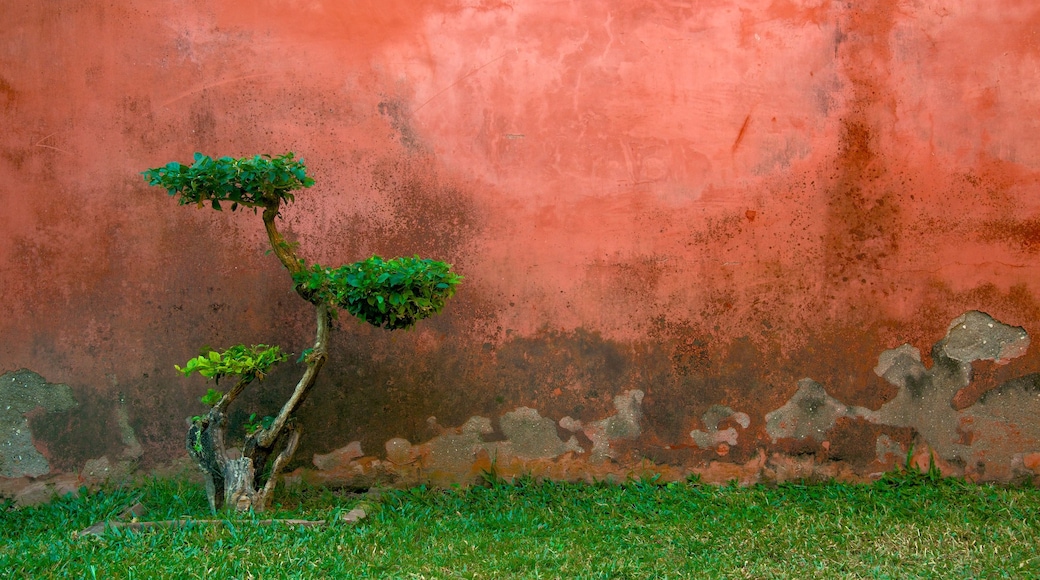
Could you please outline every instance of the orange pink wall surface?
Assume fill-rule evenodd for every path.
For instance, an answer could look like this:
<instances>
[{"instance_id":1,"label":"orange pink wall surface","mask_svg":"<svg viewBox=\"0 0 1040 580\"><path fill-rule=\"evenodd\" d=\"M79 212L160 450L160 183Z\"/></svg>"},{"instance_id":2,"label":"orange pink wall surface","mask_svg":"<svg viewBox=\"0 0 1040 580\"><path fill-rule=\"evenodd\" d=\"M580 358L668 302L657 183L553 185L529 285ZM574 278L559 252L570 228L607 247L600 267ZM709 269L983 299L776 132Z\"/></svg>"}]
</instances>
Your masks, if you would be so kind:
<instances>
[{"instance_id":1,"label":"orange pink wall surface","mask_svg":"<svg viewBox=\"0 0 1040 580\"><path fill-rule=\"evenodd\" d=\"M450 261L467 279L443 314L406 333L388 333L341 319L328 367L303 412L305 428L299 478L465 481L495 457L502 468L568 478L629 474L648 467L677 477L696 472L715 479L845 475L863 478L898 464L910 445L934 453L946 472L1000 480L1031 475L1040 465L1039 357L1028 341L1040 328L1040 6L1028 0L863 0L589 1L397 0L201 0L103 3L74 0L4 5L0 44L0 383L0 477L14 482L107 468L155 467L182 457L185 417L201 412L202 378L184 379L173 370L205 344L276 343L298 353L313 333L311 315L266 247L259 216L182 207L142 179L140 171L201 153L236 156L296 151L317 181L285 214L284 226L308 259L335 265L371 255L419 255ZM294 382L289 363L247 401L260 414L273 410Z\"/></svg>"}]
</instances>

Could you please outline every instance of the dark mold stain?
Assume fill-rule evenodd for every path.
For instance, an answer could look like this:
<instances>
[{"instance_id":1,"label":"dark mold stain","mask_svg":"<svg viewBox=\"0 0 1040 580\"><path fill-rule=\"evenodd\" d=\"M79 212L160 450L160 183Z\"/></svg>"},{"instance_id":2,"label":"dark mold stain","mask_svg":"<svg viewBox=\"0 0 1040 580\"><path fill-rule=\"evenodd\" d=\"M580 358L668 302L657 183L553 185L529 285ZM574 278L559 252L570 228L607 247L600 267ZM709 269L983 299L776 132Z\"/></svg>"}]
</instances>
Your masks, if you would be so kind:
<instances>
[{"instance_id":1,"label":"dark mold stain","mask_svg":"<svg viewBox=\"0 0 1040 580\"><path fill-rule=\"evenodd\" d=\"M398 133L400 143L408 152L419 153L426 149L412 124L411 113L406 103L398 99L384 99L378 105L378 112L388 119L393 130Z\"/></svg>"},{"instance_id":2,"label":"dark mold stain","mask_svg":"<svg viewBox=\"0 0 1040 580\"><path fill-rule=\"evenodd\" d=\"M1040 252L1040 218L1020 220L1005 219L983 222L978 228L979 236L983 241L992 242L1000 242L1012 246L1015 250L1029 254L1035 254Z\"/></svg>"},{"instance_id":3,"label":"dark mold stain","mask_svg":"<svg viewBox=\"0 0 1040 580\"><path fill-rule=\"evenodd\" d=\"M74 390L78 406L66 411L47 413L33 413L29 415L29 426L35 440L48 450L48 458L52 469L68 472L77 472L88 459L104 456L122 448L120 435L115 416L115 405L119 403L109 394L80 388Z\"/></svg>"},{"instance_id":4,"label":"dark mold stain","mask_svg":"<svg viewBox=\"0 0 1040 580\"><path fill-rule=\"evenodd\" d=\"M832 284L846 284L850 281L864 283L876 277L888 257L895 255L899 248L899 238L901 229L899 200L878 181L885 171L882 162L875 154L871 128L859 121L846 119L838 161L838 174L830 191L827 204L827 233L824 241L827 248L827 273Z\"/></svg>"},{"instance_id":5,"label":"dark mold stain","mask_svg":"<svg viewBox=\"0 0 1040 580\"><path fill-rule=\"evenodd\" d=\"M17 92L10 83L4 77L0 76L0 102L5 110L12 108L17 98Z\"/></svg>"},{"instance_id":6,"label":"dark mold stain","mask_svg":"<svg viewBox=\"0 0 1040 580\"><path fill-rule=\"evenodd\" d=\"M361 244L374 244L375 252L387 255L412 255L418 253L424 256L440 259L459 260L464 256L463 248L483 229L484 217L469 193L459 186L440 176L432 158L399 156L379 159L371 171L371 186L385 196L393 217L389 223L370 223L348 220L345 237L355 249Z\"/></svg>"},{"instance_id":7,"label":"dark mold stain","mask_svg":"<svg viewBox=\"0 0 1040 580\"><path fill-rule=\"evenodd\" d=\"M851 405L877 408L897 395L897 389L875 375L873 369L877 362L877 355L881 349L878 345L883 343L882 330L895 324L877 319L863 322L860 326L832 323L814 331L808 331L805 345L792 351L787 357L777 361L792 384L803 377L810 377L826 386L830 395Z\"/></svg>"},{"instance_id":8,"label":"dark mold stain","mask_svg":"<svg viewBox=\"0 0 1040 580\"><path fill-rule=\"evenodd\" d=\"M979 399L979 403L984 404L996 397L1014 391L1030 394L1040 393L1040 373L1030 373L1030 374L1010 380L996 388L982 395Z\"/></svg>"},{"instance_id":9,"label":"dark mold stain","mask_svg":"<svg viewBox=\"0 0 1040 580\"><path fill-rule=\"evenodd\" d=\"M753 449L757 429L764 429L764 423L756 418L781 405L783 392L774 385L784 383L774 371L772 362L780 358L773 345L757 343L746 337L726 341L719 338L717 331L706 329L703 323L687 319L671 320L665 317L656 317L648 333L651 346L657 352L658 378L647 392L642 406L648 433L669 446L691 444L690 431L703 428L700 417L715 404L725 405L752 418L752 427L746 430L738 427L738 445L732 449L728 460L736 461L744 450Z\"/></svg>"},{"instance_id":10,"label":"dark mold stain","mask_svg":"<svg viewBox=\"0 0 1040 580\"><path fill-rule=\"evenodd\" d=\"M531 337L509 339L489 353L482 345L463 343L439 332L418 330L399 337L376 334L383 331L362 329L351 339L334 336L331 360L303 411L305 427L311 435L301 440L301 456L324 452L358 439L367 453L381 454L384 442L393 437L403 437L414 443L425 441L439 434L438 428L456 428L475 415L489 417L494 426L501 415L523 405L532 408L557 422L566 415L584 422L596 421L616 413L613 397L631 389L651 390L655 381L664 380L647 371L655 362L634 346L606 340L596 333L580 329L570 332L546 331ZM436 425L427 422L427 417L436 417Z\"/></svg>"},{"instance_id":11,"label":"dark mold stain","mask_svg":"<svg viewBox=\"0 0 1040 580\"><path fill-rule=\"evenodd\" d=\"M204 148L214 140L216 134L217 120L212 108L204 99L192 103L189 119L192 136L191 142L199 149Z\"/></svg>"},{"instance_id":12,"label":"dark mold stain","mask_svg":"<svg viewBox=\"0 0 1040 580\"><path fill-rule=\"evenodd\" d=\"M831 169L827 206L825 244L827 249L826 272L831 284L845 285L851 282L865 285L874 279L886 260L899 249L901 211L898 196L885 184L890 172L885 157L880 151L879 135L888 130L880 125L890 118L887 103L893 100L891 89L886 86L890 54L886 38L894 25L895 3L889 0L880 0L867 6L847 6L842 21L837 56L851 86L852 96L847 113L843 119L838 152Z\"/></svg>"},{"instance_id":13,"label":"dark mold stain","mask_svg":"<svg viewBox=\"0 0 1040 580\"><path fill-rule=\"evenodd\" d=\"M839 417L827 434L828 447L826 453L828 460L846 462L854 469L864 470L877 461L876 441L880 436L884 435L907 450L916 434L915 429L908 427L903 428L874 424L860 417Z\"/></svg>"}]
</instances>

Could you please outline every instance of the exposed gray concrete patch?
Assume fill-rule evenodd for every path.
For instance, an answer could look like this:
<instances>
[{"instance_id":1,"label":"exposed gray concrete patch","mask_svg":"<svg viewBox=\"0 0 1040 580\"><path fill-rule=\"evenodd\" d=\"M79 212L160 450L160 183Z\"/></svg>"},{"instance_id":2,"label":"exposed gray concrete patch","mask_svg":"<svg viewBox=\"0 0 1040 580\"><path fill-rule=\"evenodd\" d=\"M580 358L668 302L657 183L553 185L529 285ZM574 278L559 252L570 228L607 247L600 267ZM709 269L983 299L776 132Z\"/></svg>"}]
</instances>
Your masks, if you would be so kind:
<instances>
[{"instance_id":1,"label":"exposed gray concrete patch","mask_svg":"<svg viewBox=\"0 0 1040 580\"><path fill-rule=\"evenodd\" d=\"M1009 381L983 395L977 403L961 412L960 419L961 431L968 431L972 440L968 461L975 463L997 464L1011 469L1016 457L1040 451L1040 374L1035 373ZM995 476L992 467L987 470L989 476Z\"/></svg>"},{"instance_id":2,"label":"exposed gray concrete patch","mask_svg":"<svg viewBox=\"0 0 1040 580\"><path fill-rule=\"evenodd\" d=\"M513 411L505 414L500 419L501 429L507 440L498 444L497 451L504 455L514 456L524 459L544 459L553 458L567 452L572 451L582 453L583 449L573 435L566 443L559 438L555 422L551 419L540 415L536 409L521 407Z\"/></svg>"},{"instance_id":3,"label":"exposed gray concrete patch","mask_svg":"<svg viewBox=\"0 0 1040 580\"><path fill-rule=\"evenodd\" d=\"M811 437L817 441L824 441L827 431L831 429L840 417L867 416L870 410L859 407L851 407L829 396L823 386L811 379L806 378L799 381L799 388L789 401L782 407L766 415L766 430L774 442L781 438L792 438L799 439Z\"/></svg>"},{"instance_id":4,"label":"exposed gray concrete patch","mask_svg":"<svg viewBox=\"0 0 1040 580\"><path fill-rule=\"evenodd\" d=\"M907 343L897 348L882 352L874 369L875 374L892 384L902 388L907 388L908 382L918 382L928 371L921 361L920 351Z\"/></svg>"},{"instance_id":5,"label":"exposed gray concrete patch","mask_svg":"<svg viewBox=\"0 0 1040 580\"><path fill-rule=\"evenodd\" d=\"M876 440L875 445L875 449L878 462L884 464L892 460L900 461L906 453L906 450L897 442L892 439L887 435L881 433Z\"/></svg>"},{"instance_id":6,"label":"exposed gray concrete patch","mask_svg":"<svg viewBox=\"0 0 1040 580\"><path fill-rule=\"evenodd\" d=\"M471 417L459 430L447 430L427 443L429 451L429 463L426 467L455 472L466 472L474 460L476 453L482 449L487 449L490 444L483 442L483 436L494 432L490 419L478 416Z\"/></svg>"},{"instance_id":7,"label":"exposed gray concrete patch","mask_svg":"<svg viewBox=\"0 0 1040 580\"><path fill-rule=\"evenodd\" d=\"M572 418L567 416L560 420L559 425L564 429L572 432L576 432L583 431L583 426L581 421Z\"/></svg>"},{"instance_id":8,"label":"exposed gray concrete patch","mask_svg":"<svg viewBox=\"0 0 1040 580\"><path fill-rule=\"evenodd\" d=\"M878 410L869 414L868 419L876 423L902 427L914 427L930 441L935 438L948 439L956 436L957 414L950 403L957 392L969 384L971 372L970 364L945 357L938 346L933 351L933 359L937 354L936 363L931 369L926 368L920 360L919 352L908 345L903 345L898 348L883 352L875 372L898 389L895 397L886 403Z\"/></svg>"},{"instance_id":9,"label":"exposed gray concrete patch","mask_svg":"<svg viewBox=\"0 0 1040 580\"><path fill-rule=\"evenodd\" d=\"M642 417L641 403L644 397L643 390L628 390L614 397L614 403L617 413L601 420L584 425L578 420L566 417L560 421L561 427L573 431L582 431L593 442L593 447L590 453L590 462L597 463L616 457L610 446L610 440L627 439L636 439L641 433L640 421Z\"/></svg>"},{"instance_id":10,"label":"exposed gray concrete patch","mask_svg":"<svg viewBox=\"0 0 1040 580\"><path fill-rule=\"evenodd\" d=\"M1008 478L1016 461L1021 465L1023 456L1040 451L1040 374L1030 375L1010 381L983 395L976 404L962 411L953 408L952 401L957 392L969 385L972 378L972 362L989 359L1002 364L1025 353L1031 340L1023 328L1006 325L981 312L969 311L952 322L945 337L934 345L932 352L933 367L928 368L922 363L920 351L908 344L880 353L874 372L898 389L896 396L875 411L849 407L828 396L822 386L808 379L801 381L799 390L785 406L767 415L767 430L772 437L813 437L820 441L839 416L859 415L876 424L913 428L938 458L990 479ZM884 462L903 450L887 437L881 435L876 442L877 460Z\"/></svg>"},{"instance_id":11,"label":"exposed gray concrete patch","mask_svg":"<svg viewBox=\"0 0 1040 580\"><path fill-rule=\"evenodd\" d=\"M315 454L312 459L312 463L320 470L328 471L349 466L350 462L365 455L359 441L354 441L343 447L326 454Z\"/></svg>"},{"instance_id":12,"label":"exposed gray concrete patch","mask_svg":"<svg viewBox=\"0 0 1040 580\"><path fill-rule=\"evenodd\" d=\"M702 421L706 430L694 430L690 434L697 446L702 449L714 448L722 442L734 447L737 443L738 437L736 429L732 427L719 431L718 426L721 421L731 418L739 424L742 428L747 429L750 424L750 417L745 413L733 411L729 406L714 405L702 415Z\"/></svg>"},{"instance_id":13,"label":"exposed gray concrete patch","mask_svg":"<svg viewBox=\"0 0 1040 580\"><path fill-rule=\"evenodd\" d=\"M407 439L397 437L389 440L384 444L387 454L387 459L391 462L397 465L404 465L412 463L419 456L415 449Z\"/></svg>"},{"instance_id":14,"label":"exposed gray concrete patch","mask_svg":"<svg viewBox=\"0 0 1040 580\"><path fill-rule=\"evenodd\" d=\"M120 438L125 448L122 455L127 458L133 459L137 459L141 457L143 453L143 449L130 423L126 405L124 400L120 396L120 403L116 410L117 422L120 433Z\"/></svg>"},{"instance_id":15,"label":"exposed gray concrete patch","mask_svg":"<svg viewBox=\"0 0 1040 580\"><path fill-rule=\"evenodd\" d=\"M1008 428L1018 431L1029 425L1010 420L1017 408L1029 408L1030 397L1013 396L1014 403L988 405L981 400L971 407L959 412L950 404L957 392L969 385L972 378L972 361L993 360L1003 364L1011 357L1023 355L1031 340L1024 329L1004 324L981 312L969 311L954 320L948 328L947 335L932 348L933 367L929 369L921 363L918 351L907 344L881 354L875 372L898 388L897 396L867 417L873 422L886 425L914 428L941 459L969 465L985 462L1008 463L1013 450L1007 449ZM982 398L994 401L999 396L988 393ZM1020 390L1013 388L997 390L1012 393ZM1034 406L1030 412L1035 417L1040 408ZM1031 440L1040 441L1038 432ZM1002 442L993 446L994 439Z\"/></svg>"},{"instance_id":16,"label":"exposed gray concrete patch","mask_svg":"<svg viewBox=\"0 0 1040 580\"><path fill-rule=\"evenodd\" d=\"M387 459L398 465L412 463L426 451L425 468L451 472L464 472L468 470L480 452L484 451L492 458L516 457L523 460L538 459L551 459L568 452L585 452L574 436L565 442L560 438L552 418L542 417L536 409L520 407L504 414L499 420L502 432L507 438L503 441L485 441L485 436L495 433L490 418L473 416L459 429L442 429L442 433L422 445L413 446L406 440L397 437L386 442Z\"/></svg>"},{"instance_id":17,"label":"exposed gray concrete patch","mask_svg":"<svg viewBox=\"0 0 1040 580\"><path fill-rule=\"evenodd\" d=\"M978 360L993 360L999 363L1005 363L1010 359L1020 356L1025 353L1030 343L1029 336L1023 328L1006 325L997 321L985 313L977 311L969 311L953 321L949 327L946 338L940 343L942 351L950 358L966 363Z\"/></svg>"},{"instance_id":18,"label":"exposed gray concrete patch","mask_svg":"<svg viewBox=\"0 0 1040 580\"><path fill-rule=\"evenodd\" d=\"M26 414L38 408L51 412L65 411L78 405L73 397L71 388L67 385L48 383L37 373L23 369L0 376L0 477L12 478L25 476L36 477L49 473L50 467L45 457L34 447Z\"/></svg>"}]
</instances>

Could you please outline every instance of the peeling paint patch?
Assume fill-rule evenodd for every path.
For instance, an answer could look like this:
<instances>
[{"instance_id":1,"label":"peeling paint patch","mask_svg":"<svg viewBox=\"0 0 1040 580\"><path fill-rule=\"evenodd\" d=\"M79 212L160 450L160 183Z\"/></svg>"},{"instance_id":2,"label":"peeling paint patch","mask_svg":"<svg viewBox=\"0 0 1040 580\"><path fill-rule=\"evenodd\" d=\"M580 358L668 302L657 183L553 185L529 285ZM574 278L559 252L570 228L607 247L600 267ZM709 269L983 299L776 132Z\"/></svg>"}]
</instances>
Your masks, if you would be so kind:
<instances>
[{"instance_id":1,"label":"peeling paint patch","mask_svg":"<svg viewBox=\"0 0 1040 580\"><path fill-rule=\"evenodd\" d=\"M117 420L121 441L125 448L122 456L133 459L139 459L143 454L143 449L130 423L129 416L125 402L121 401L116 410Z\"/></svg>"},{"instance_id":2,"label":"peeling paint patch","mask_svg":"<svg viewBox=\"0 0 1040 580\"><path fill-rule=\"evenodd\" d=\"M806 378L799 381L799 388L790 400L782 407L766 415L766 429L774 443L781 438L803 439L810 436L817 441L823 441L827 433L835 424L839 417L848 417L865 416L869 414L869 410L859 407L848 406L827 394L823 386L811 379Z\"/></svg>"},{"instance_id":3,"label":"peeling paint patch","mask_svg":"<svg viewBox=\"0 0 1040 580\"><path fill-rule=\"evenodd\" d=\"M733 446L737 444L738 435L736 429L732 427L719 431L718 424L727 419L731 419L737 422L742 428L747 429L750 424L750 417L745 413L733 411L729 406L714 405L702 415L702 422L706 430L694 430L689 434L699 448L704 449L714 448L723 443L729 446Z\"/></svg>"},{"instance_id":4,"label":"peeling paint patch","mask_svg":"<svg viewBox=\"0 0 1040 580\"><path fill-rule=\"evenodd\" d=\"M912 428L937 461L950 472L960 465L964 475L988 479L1004 479L1012 476L1015 469L1028 469L1023 458L1040 451L1040 426L1035 419L1040 413L1040 374L1032 374L1009 381L984 394L977 403L961 411L952 407L955 395L971 383L973 361L991 360L1001 364L1025 353L1031 340L1023 328L1007 325L980 311L969 311L952 321L945 337L932 347L933 367L925 367L918 349L906 344L880 353L874 372L898 389L896 396L876 410L847 406L827 394L823 386L810 379L800 380L798 393L783 407L767 415L767 430L774 441L781 437L823 439L839 417L858 416L878 425ZM875 442L877 462L886 463L905 453L903 446L882 434Z\"/></svg>"},{"instance_id":5,"label":"peeling paint patch","mask_svg":"<svg viewBox=\"0 0 1040 580\"><path fill-rule=\"evenodd\" d=\"M894 461L900 461L907 452L900 444L885 434L882 434L877 437L875 444L875 450L878 462L884 464Z\"/></svg>"},{"instance_id":6,"label":"peeling paint patch","mask_svg":"<svg viewBox=\"0 0 1040 580\"><path fill-rule=\"evenodd\" d=\"M1030 344L1029 336L1023 328L1010 326L999 322L983 312L970 311L952 321L945 339L940 343L943 352L952 359L965 363L981 360L991 360L1003 365L1010 359L1023 355Z\"/></svg>"},{"instance_id":7,"label":"peeling paint patch","mask_svg":"<svg viewBox=\"0 0 1040 580\"><path fill-rule=\"evenodd\" d=\"M880 424L913 427L942 460L959 462L973 469L979 465L991 464L990 475L1010 469L1011 454L1040 444L1040 429L1032 429L1040 404L1020 378L984 395L975 405L958 412L951 403L958 392L969 385L972 378L972 362L986 359L1002 363L1025 352L1031 340L1023 328L1002 324L983 312L969 311L951 322L946 336L932 348L933 368L925 368L917 351L908 345L882 353L875 372L899 389L896 397L871 414L870 420Z\"/></svg>"},{"instance_id":8,"label":"peeling paint patch","mask_svg":"<svg viewBox=\"0 0 1040 580\"><path fill-rule=\"evenodd\" d=\"M397 437L386 441L385 446L387 460L396 465L400 466L407 465L414 462L418 458L418 454L407 439Z\"/></svg>"},{"instance_id":9,"label":"peeling paint patch","mask_svg":"<svg viewBox=\"0 0 1040 580\"><path fill-rule=\"evenodd\" d=\"M50 467L45 457L34 446L26 414L40 407L47 412L65 411L77 405L69 385L48 383L37 373L24 369L0 376L0 477L12 478L25 476L36 477L49 473Z\"/></svg>"},{"instance_id":10,"label":"peeling paint patch","mask_svg":"<svg viewBox=\"0 0 1040 580\"><path fill-rule=\"evenodd\" d=\"M435 470L441 470L449 472L467 473L478 451L486 448L488 444L484 442L483 436L492 434L494 431L489 418L476 416L469 419L459 430L448 430L425 444L427 449L425 466Z\"/></svg>"},{"instance_id":11,"label":"peeling paint patch","mask_svg":"<svg viewBox=\"0 0 1040 580\"><path fill-rule=\"evenodd\" d=\"M642 390L629 390L613 398L617 414L583 426L580 421L567 417L560 421L561 427L573 431L581 430L593 443L589 461L593 463L598 463L617 456L610 447L610 440L627 439L635 439L641 434L640 423L642 416L641 403L645 395Z\"/></svg>"},{"instance_id":12,"label":"peeling paint patch","mask_svg":"<svg viewBox=\"0 0 1040 580\"><path fill-rule=\"evenodd\" d=\"M570 451L581 453L583 450L574 436L565 442L560 439L557 433L555 422L551 419L540 415L536 409L521 407L512 412L507 413L500 418L501 429L508 441L499 443L496 449L500 454L527 459L540 459L556 457Z\"/></svg>"},{"instance_id":13,"label":"peeling paint patch","mask_svg":"<svg viewBox=\"0 0 1040 580\"><path fill-rule=\"evenodd\" d=\"M360 442L354 441L345 446L335 450L327 454L315 454L312 459L312 463L320 470L332 470L348 464L353 460L364 456Z\"/></svg>"},{"instance_id":14,"label":"peeling paint patch","mask_svg":"<svg viewBox=\"0 0 1040 580\"><path fill-rule=\"evenodd\" d=\"M499 476L512 477L522 473L536 473L565 478L620 477L617 467L606 460L618 458L611 442L638 438L642 432L641 428L643 391L630 389L614 397L615 414L587 424L567 416L557 422L530 407L519 407L500 416L497 431L491 418L472 416L459 428L438 427L436 418L430 417L427 422L441 433L424 443L414 444L399 436L385 441L386 461L362 455L360 443L355 442L326 454L316 454L312 460L318 471L300 469L286 476L288 481L306 481L323 484L358 485L375 482L431 482L435 484L470 483L491 470ZM593 442L591 451L584 449L577 435L561 437L558 426L564 430L585 435Z\"/></svg>"},{"instance_id":15,"label":"peeling paint patch","mask_svg":"<svg viewBox=\"0 0 1040 580\"><path fill-rule=\"evenodd\" d=\"M900 388L908 388L908 383L919 383L922 377L927 374L927 370L923 364L921 358L920 351L910 345L904 344L897 348L884 351L879 357L878 362L874 369L875 374L892 384Z\"/></svg>"}]
</instances>

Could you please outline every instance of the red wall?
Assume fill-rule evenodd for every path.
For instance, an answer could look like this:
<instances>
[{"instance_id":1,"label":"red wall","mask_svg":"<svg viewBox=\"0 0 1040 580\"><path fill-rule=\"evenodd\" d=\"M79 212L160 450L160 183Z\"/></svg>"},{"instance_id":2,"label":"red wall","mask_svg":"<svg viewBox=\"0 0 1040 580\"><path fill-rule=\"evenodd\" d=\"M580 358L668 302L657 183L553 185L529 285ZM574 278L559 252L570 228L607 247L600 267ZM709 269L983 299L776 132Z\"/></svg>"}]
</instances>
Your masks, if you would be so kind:
<instances>
[{"instance_id":1,"label":"red wall","mask_svg":"<svg viewBox=\"0 0 1040 580\"><path fill-rule=\"evenodd\" d=\"M184 208L145 184L138 172L199 151L219 156L297 151L318 181L286 215L285 225L310 259L341 264L375 253L439 257L455 264L467 281L443 315L412 332L390 335L346 322L335 336L332 361L304 413L308 428L300 460L358 441L367 459L347 458L358 472L466 474L495 452L559 477L625 472L651 463L668 472L782 477L796 453L812 457L809 469L871 473L893 466L885 445L936 449L950 471L1001 478L1030 473L1040 440L1011 413L1022 402L976 402L988 391L1027 393L1040 360L1032 347L1008 364L979 360L967 386L945 385L939 406L954 412L936 427L926 415L896 420L880 411L909 387L874 370L882 353L906 343L920 350L925 373L952 320L972 309L1031 334L1040 331L1040 142L1035 137L1040 109L1040 8L1034 2L757 0L679 2L615 1L571 2L250 0L100 3L74 0L7 5L0 37L0 180L4 212L0 213L0 373L27 368L72 391L78 406L0 417L12 426L26 421L52 472L74 472L101 456L155 466L181 456L184 417L201 411L195 399L207 386L172 372L202 344L277 342L298 351L312 333L310 315L265 247L259 217ZM880 414L841 415L813 436L785 436L766 418L794 397L803 377L819 382L833 401ZM294 376L285 368L249 403L263 410L276 404ZM553 446L552 427L562 448L519 452L523 436ZM707 447L691 432L713 433L734 430ZM390 460L404 438L406 459Z\"/></svg>"}]
</instances>

